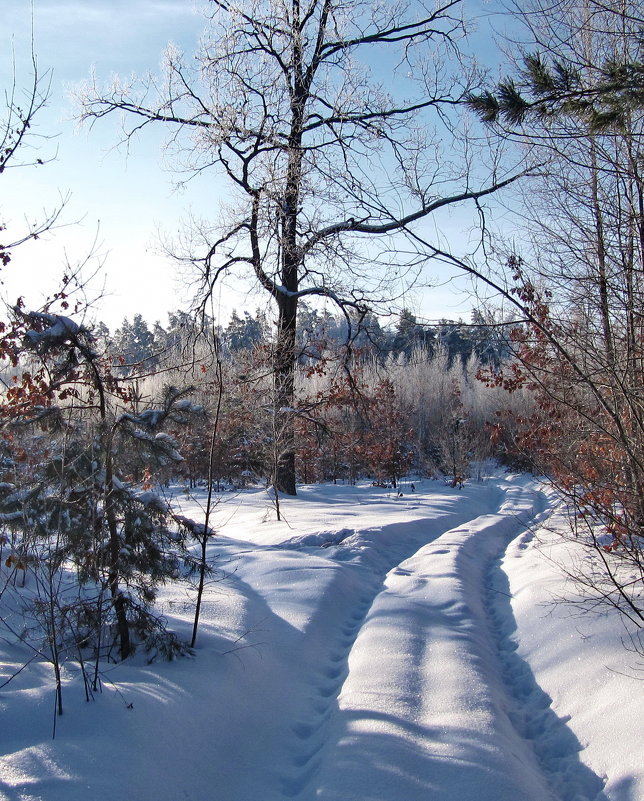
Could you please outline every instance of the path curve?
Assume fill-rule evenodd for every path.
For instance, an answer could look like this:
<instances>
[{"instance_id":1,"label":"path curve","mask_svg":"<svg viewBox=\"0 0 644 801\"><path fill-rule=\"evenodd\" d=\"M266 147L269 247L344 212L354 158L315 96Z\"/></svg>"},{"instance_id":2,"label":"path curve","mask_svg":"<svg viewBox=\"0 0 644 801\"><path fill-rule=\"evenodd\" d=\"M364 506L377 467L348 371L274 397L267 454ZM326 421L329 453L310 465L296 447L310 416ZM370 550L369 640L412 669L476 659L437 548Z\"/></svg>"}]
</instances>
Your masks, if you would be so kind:
<instances>
[{"instance_id":1,"label":"path curve","mask_svg":"<svg viewBox=\"0 0 644 801\"><path fill-rule=\"evenodd\" d=\"M308 716L292 724L293 746L289 768L283 773L281 797L298 801L386 801L393 798L422 801L600 801L602 782L578 760L579 742L548 708L549 700L522 670L520 680L511 678L519 666L509 661L510 601L499 577L500 557L509 543L544 512L545 501L526 478L507 483L498 509L445 531L387 571L384 582L375 569L370 581L364 581L356 602L334 641L337 646L319 670L312 685ZM541 734L529 705L540 707L541 722L549 721L548 742L552 742L552 727L558 727L564 753L548 761L539 747ZM347 559L346 550L333 556Z\"/></svg>"}]
</instances>

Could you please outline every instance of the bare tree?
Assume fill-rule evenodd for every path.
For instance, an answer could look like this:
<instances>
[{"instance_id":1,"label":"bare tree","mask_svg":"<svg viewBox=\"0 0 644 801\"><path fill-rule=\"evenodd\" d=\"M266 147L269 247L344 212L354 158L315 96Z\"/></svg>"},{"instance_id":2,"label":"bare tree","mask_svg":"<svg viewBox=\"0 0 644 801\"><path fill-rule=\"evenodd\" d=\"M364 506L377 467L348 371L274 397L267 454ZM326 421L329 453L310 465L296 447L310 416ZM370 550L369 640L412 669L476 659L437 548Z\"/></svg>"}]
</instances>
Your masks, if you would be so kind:
<instances>
[{"instance_id":1,"label":"bare tree","mask_svg":"<svg viewBox=\"0 0 644 801\"><path fill-rule=\"evenodd\" d=\"M93 80L81 90L81 119L92 122L115 112L123 114L126 140L152 122L174 127L171 146L176 165L192 174L213 168L226 178L230 198L216 225L200 224L184 256L198 266L201 283L200 303L207 302L217 281L230 270L245 267L278 307L273 365L276 414L284 419L285 436L276 480L279 491L295 495L294 437L296 330L299 300L313 296L326 297L359 320L371 298L388 296L393 278L411 281L427 256L391 237L405 235L410 226L445 208L476 201L504 187L517 177L501 172L489 153L483 170L469 172L471 161L453 163L445 153L455 144L455 109L471 88L471 74L460 57L458 43L465 26L459 14L462 0L445 0L436 4L400 0L383 4L365 0L211 0L208 25L196 58L187 60L172 46L166 52L164 77L102 88ZM438 124L450 141L444 152L436 132ZM386 73L389 90L376 76ZM447 64L456 66L451 76Z\"/></svg>"},{"instance_id":2,"label":"bare tree","mask_svg":"<svg viewBox=\"0 0 644 801\"><path fill-rule=\"evenodd\" d=\"M484 115L496 103L498 112L488 118L504 128L506 135L539 148L549 162L524 208L528 223L521 257L511 259L518 285L514 297L532 324L516 339L523 372L508 377L509 383L533 383L545 418L543 428L526 431L525 440L538 450L541 466L547 469L576 512L573 522L576 537L583 531L592 556L592 569L577 576L595 600L613 605L640 628L644 627L642 592L644 585L644 405L644 363L642 347L644 336L644 176L642 172L642 146L644 142L644 108L637 90L642 24L641 5L625 0L609 4L596 0L568 0L555 7L541 0L532 0L517 10L539 52L529 57L516 81L504 81L496 92L474 98L473 106ZM609 66L615 80L607 84Z\"/></svg>"},{"instance_id":3,"label":"bare tree","mask_svg":"<svg viewBox=\"0 0 644 801\"><path fill-rule=\"evenodd\" d=\"M35 121L47 102L49 96L50 74L39 75L36 57L32 52L31 61L31 76L28 85L22 86L14 73L13 81L4 93L4 105L0 121L0 174L10 169L43 166L48 158L42 154L39 146L46 137L37 134L35 130ZM0 244L0 265L6 267L11 260L11 252L17 247L32 239L37 239L47 231L55 227L63 208L64 202L37 221L28 222L23 231L10 230L3 213L0 217L0 234L3 238Z\"/></svg>"}]
</instances>

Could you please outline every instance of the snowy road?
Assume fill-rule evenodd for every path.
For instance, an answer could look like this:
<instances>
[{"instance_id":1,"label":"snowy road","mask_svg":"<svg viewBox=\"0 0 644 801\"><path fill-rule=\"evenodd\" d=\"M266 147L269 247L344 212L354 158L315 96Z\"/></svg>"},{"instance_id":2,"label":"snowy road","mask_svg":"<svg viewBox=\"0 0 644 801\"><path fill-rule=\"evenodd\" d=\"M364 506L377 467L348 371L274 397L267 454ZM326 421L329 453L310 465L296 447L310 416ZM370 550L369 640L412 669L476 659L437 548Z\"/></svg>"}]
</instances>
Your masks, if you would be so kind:
<instances>
[{"instance_id":1,"label":"snowy road","mask_svg":"<svg viewBox=\"0 0 644 801\"><path fill-rule=\"evenodd\" d=\"M561 722L554 733L560 744L567 739L566 751L556 754L558 766L538 761L540 733L551 744L555 722L526 738L513 723L525 717L520 688L504 682L499 633L492 620L504 620L502 591L492 588L499 557L509 541L527 529L543 509L543 500L532 490L517 486L508 488L496 513L482 515L432 538L431 542L389 569L380 583L381 553L361 594L336 633L335 646L317 672L307 714L292 727L296 738L289 751L293 768L285 773L281 797L329 801L439 798L443 801L499 801L598 798L603 783L578 762L579 745ZM386 541L392 562L402 554L390 541L391 531ZM346 559L346 553L337 550L334 556Z\"/></svg>"},{"instance_id":2,"label":"snowy road","mask_svg":"<svg viewBox=\"0 0 644 801\"><path fill-rule=\"evenodd\" d=\"M522 698L514 685L504 683L499 643L490 612L503 620L508 604L500 599L502 592L491 587L499 556L510 539L522 532L538 513L541 501L532 491L511 488L497 513L480 516L444 533L388 572L382 590L376 595L354 641L348 643L348 671L335 700L319 713L321 718L332 711L328 724L309 736L321 750L306 762L299 781L287 788L301 799L418 799L439 798L443 801L537 801L552 797L549 780L555 785L559 777L543 770L535 757L535 741L526 740L512 722L521 718ZM572 794L560 798L595 798L603 784L578 763L577 753L568 748L568 754L558 753L561 766L564 755L568 757L567 772L573 779ZM550 742L553 731L543 731Z\"/></svg>"},{"instance_id":3,"label":"snowy road","mask_svg":"<svg viewBox=\"0 0 644 801\"><path fill-rule=\"evenodd\" d=\"M217 510L225 525L214 547L224 578L210 586L204 609L197 659L170 664L120 665L110 670L104 693L94 704L83 703L70 666L66 716L51 742L48 678L24 680L29 702L19 707L3 695L4 748L0 757L0 798L9 801L106 801L118 796L133 801L529 801L642 801L634 784L621 783L622 791L606 795L603 781L584 760L582 744L569 724L552 709L550 696L518 651L512 592L500 560L510 542L519 558L533 526L548 514L548 499L528 477L501 477L457 491L437 484L401 498L370 487L309 487L283 505L287 522L277 523L267 511L265 494L246 495ZM192 607L183 589L166 588L160 602L178 632L189 632ZM184 510L196 516L195 502L183 500Z\"/></svg>"},{"instance_id":4,"label":"snowy road","mask_svg":"<svg viewBox=\"0 0 644 801\"><path fill-rule=\"evenodd\" d=\"M320 772L311 783L316 787L309 797L328 799L357 798L432 798L489 801L548 798L547 788L530 749L511 724L506 711L508 695L499 679L499 666L484 604L488 563L534 514L532 493L524 493L494 514L484 515L445 533L388 572L383 590L377 594L348 656L348 674L337 698L338 711L330 725ZM364 769L365 759L371 766L367 774Z\"/></svg>"}]
</instances>

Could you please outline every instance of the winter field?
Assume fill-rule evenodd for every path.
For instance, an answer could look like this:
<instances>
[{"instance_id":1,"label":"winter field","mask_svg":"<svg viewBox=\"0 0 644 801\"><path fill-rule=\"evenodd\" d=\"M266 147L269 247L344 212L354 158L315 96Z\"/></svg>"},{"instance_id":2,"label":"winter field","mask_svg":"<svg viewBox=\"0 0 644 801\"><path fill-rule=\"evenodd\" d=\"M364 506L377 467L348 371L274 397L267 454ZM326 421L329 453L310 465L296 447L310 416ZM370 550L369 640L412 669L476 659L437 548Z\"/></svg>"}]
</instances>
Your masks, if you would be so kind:
<instances>
[{"instance_id":1,"label":"winter field","mask_svg":"<svg viewBox=\"0 0 644 801\"><path fill-rule=\"evenodd\" d=\"M552 536L550 528L565 525L548 492L531 477L499 474L458 490L427 479L402 494L370 486L307 486L296 499L281 499L284 521L278 522L265 490L225 494L213 520L220 533L210 547L218 569L208 587L195 658L147 664L142 655L105 667L101 692L88 704L76 664L65 664L64 714L54 723L54 683L50 666L33 662L1 689L0 798L9 801L268 801L554 801L641 801L644 797L644 665L621 644L629 640L621 622L611 614L586 614L559 599L575 595L555 563L571 564L583 554ZM174 631L189 638L194 598L183 587L167 586L158 599ZM1 641L2 682L30 658L20 646ZM177 496L180 512L198 518L203 496Z\"/></svg>"}]
</instances>

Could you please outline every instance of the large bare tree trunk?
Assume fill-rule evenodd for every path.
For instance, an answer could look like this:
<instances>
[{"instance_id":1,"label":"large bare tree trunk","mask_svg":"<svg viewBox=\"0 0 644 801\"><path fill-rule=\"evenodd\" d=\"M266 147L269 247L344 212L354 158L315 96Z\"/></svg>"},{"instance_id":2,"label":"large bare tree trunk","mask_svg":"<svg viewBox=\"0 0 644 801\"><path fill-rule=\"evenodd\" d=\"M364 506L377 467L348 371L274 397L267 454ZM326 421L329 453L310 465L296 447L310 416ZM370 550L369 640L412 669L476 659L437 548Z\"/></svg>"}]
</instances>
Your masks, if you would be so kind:
<instances>
[{"instance_id":1,"label":"large bare tree trunk","mask_svg":"<svg viewBox=\"0 0 644 801\"><path fill-rule=\"evenodd\" d=\"M293 297L281 297L279 301L279 311L274 361L275 403L275 430L274 435L277 439L275 450L276 460L274 467L274 484L277 491L289 495L296 495L294 415L296 351L295 347L297 303Z\"/></svg>"}]
</instances>

